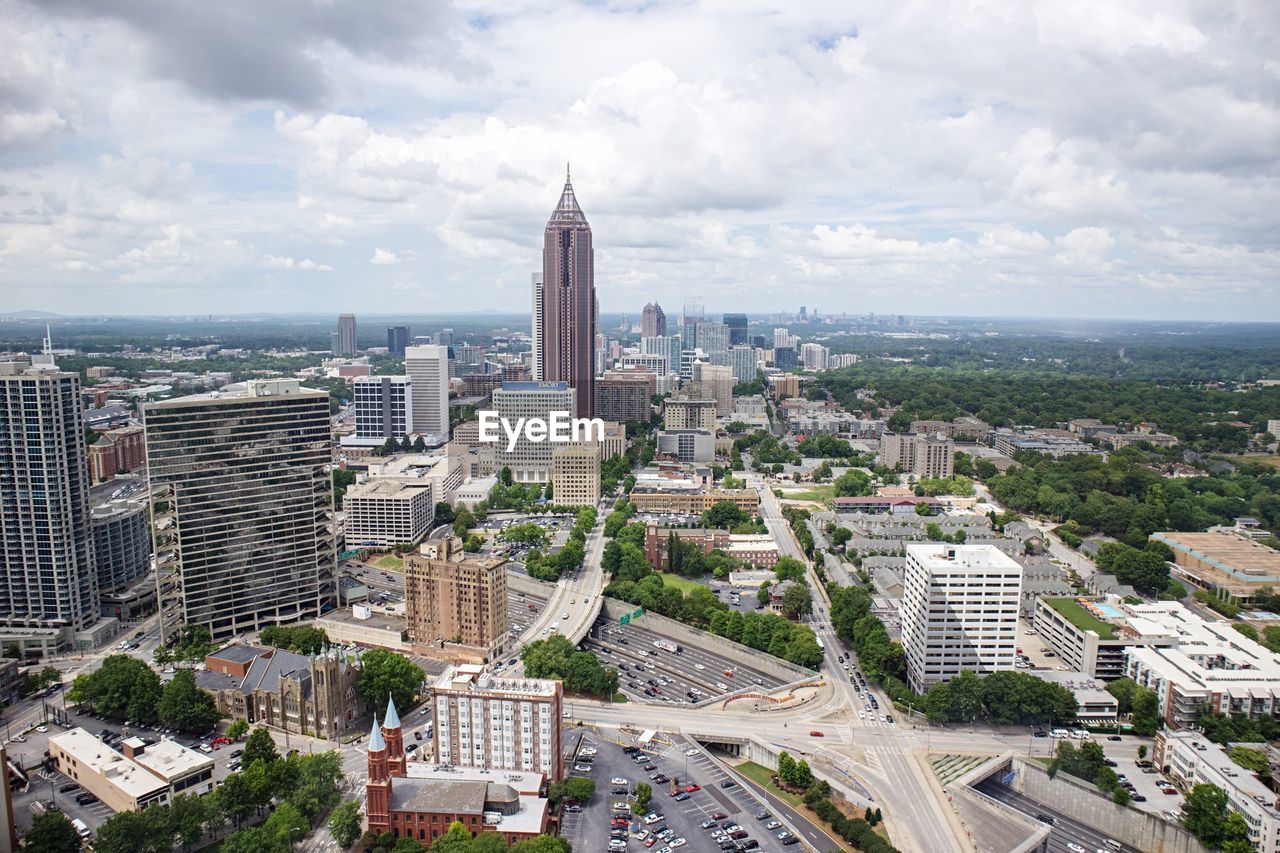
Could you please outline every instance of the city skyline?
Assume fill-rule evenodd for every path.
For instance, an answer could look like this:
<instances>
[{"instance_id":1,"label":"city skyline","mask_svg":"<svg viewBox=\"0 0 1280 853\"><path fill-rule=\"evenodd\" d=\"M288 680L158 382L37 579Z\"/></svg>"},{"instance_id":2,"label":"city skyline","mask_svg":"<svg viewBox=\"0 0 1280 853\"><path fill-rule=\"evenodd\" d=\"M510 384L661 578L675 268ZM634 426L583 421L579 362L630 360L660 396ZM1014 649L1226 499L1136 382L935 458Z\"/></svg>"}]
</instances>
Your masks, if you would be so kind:
<instances>
[{"instance_id":1,"label":"city skyline","mask_svg":"<svg viewBox=\"0 0 1280 853\"><path fill-rule=\"evenodd\" d=\"M632 312L653 299L675 306L691 292L730 311L756 313L802 303L839 311L1018 316L1226 319L1275 313L1277 196L1275 80L1265 71L1276 24L1259 10L1224 12L1132 2L1098 9L1026 6L1000 15L941 9L824 7L740 9L729 21L698 4L532 10L438 4L428 15L395 4L359 16L341 4L295 16L257 11L252 39L223 15L180 4L153 10L71 2L52 8L19 1L8 18L15 96L0 138L0 289L5 305L64 313L207 313L240 301L264 311L452 311L528 303L528 271L537 267L536 231L560 165L569 158L591 202L601 264L601 309ZM539 56L550 32L579 47L574 56L550 64Z\"/></svg>"}]
</instances>

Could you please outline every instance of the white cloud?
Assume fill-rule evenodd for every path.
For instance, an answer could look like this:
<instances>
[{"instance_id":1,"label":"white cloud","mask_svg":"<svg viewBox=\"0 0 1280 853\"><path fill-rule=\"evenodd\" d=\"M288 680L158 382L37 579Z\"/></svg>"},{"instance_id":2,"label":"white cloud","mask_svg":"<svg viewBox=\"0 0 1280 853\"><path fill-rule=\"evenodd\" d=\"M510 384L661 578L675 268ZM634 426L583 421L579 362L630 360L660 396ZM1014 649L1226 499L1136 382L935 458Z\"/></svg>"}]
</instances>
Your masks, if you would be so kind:
<instances>
[{"instance_id":1,"label":"white cloud","mask_svg":"<svg viewBox=\"0 0 1280 853\"><path fill-rule=\"evenodd\" d=\"M16 0L0 40L0 258L0 303L24 302L34 281L51 310L221 310L251 297L264 310L340 308L357 285L370 310L404 309L405 293L419 293L431 311L523 304L565 160L571 160L580 202L594 226L600 307L633 312L653 298L675 305L696 291L710 309L774 310L804 302L836 310L908 311L922 297L931 312L1104 314L1143 305L1166 316L1230 318L1280 312L1275 237L1280 229L1280 75L1273 55L1280 22L1263 7L1244 2L1225 15L1212 0L1035 0L1022 4L744 3L728 17L717 4L515 4L475 0L410 19L392 7L375 13L335 0L296 19L235 2L201 14L201 40L175 12L144 21L132 7L75 0L52 5ZM261 24L239 51L214 49L235 41L241 15ZM360 269L395 264L395 270L361 278ZM572 52L547 52L548 41L576 46Z\"/></svg>"},{"instance_id":2,"label":"white cloud","mask_svg":"<svg viewBox=\"0 0 1280 853\"><path fill-rule=\"evenodd\" d=\"M310 272L333 272L333 267L307 259L296 260L290 256L267 256L262 259L261 266L267 269L284 270L296 270Z\"/></svg>"}]
</instances>

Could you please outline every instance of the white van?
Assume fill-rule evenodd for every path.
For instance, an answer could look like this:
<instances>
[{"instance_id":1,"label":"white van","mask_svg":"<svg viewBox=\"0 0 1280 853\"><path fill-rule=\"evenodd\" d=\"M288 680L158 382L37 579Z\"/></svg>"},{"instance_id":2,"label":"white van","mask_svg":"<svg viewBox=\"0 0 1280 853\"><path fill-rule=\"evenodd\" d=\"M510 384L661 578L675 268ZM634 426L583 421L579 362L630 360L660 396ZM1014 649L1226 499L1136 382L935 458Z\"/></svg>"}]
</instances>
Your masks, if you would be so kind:
<instances>
[{"instance_id":1,"label":"white van","mask_svg":"<svg viewBox=\"0 0 1280 853\"><path fill-rule=\"evenodd\" d=\"M1087 730L1082 729L1078 729L1071 732L1072 738L1083 740L1092 738L1090 734Z\"/></svg>"},{"instance_id":2,"label":"white van","mask_svg":"<svg viewBox=\"0 0 1280 853\"><path fill-rule=\"evenodd\" d=\"M81 839L85 839L90 836L91 832L87 825L80 818L76 818L71 821L77 833Z\"/></svg>"},{"instance_id":3,"label":"white van","mask_svg":"<svg viewBox=\"0 0 1280 853\"><path fill-rule=\"evenodd\" d=\"M1071 734L1067 729L1055 728L1050 733L1052 738L1067 738L1071 736Z\"/></svg>"}]
</instances>

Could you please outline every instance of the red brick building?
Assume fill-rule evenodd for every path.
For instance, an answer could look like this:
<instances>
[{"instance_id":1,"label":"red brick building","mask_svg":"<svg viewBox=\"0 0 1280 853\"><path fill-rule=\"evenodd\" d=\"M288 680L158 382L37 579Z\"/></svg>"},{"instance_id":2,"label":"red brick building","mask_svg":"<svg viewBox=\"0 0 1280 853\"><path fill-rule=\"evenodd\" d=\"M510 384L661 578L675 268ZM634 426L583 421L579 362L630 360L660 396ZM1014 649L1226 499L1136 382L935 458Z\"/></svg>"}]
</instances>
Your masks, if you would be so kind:
<instances>
[{"instance_id":1,"label":"red brick building","mask_svg":"<svg viewBox=\"0 0 1280 853\"><path fill-rule=\"evenodd\" d=\"M96 483L110 479L116 475L139 470L145 462L145 443L144 428L140 426L129 426L102 433L101 437L88 448L88 461L92 480Z\"/></svg>"},{"instance_id":2,"label":"red brick building","mask_svg":"<svg viewBox=\"0 0 1280 853\"><path fill-rule=\"evenodd\" d=\"M385 720L381 726L375 717L368 745L367 828L380 833L391 832L397 837L412 837L426 846L448 831L452 823L460 822L474 837L485 831L500 834L508 845L546 833L549 822L549 801L545 798L546 776L536 773L465 767L447 767L408 761L404 748L402 726L393 701L389 701Z\"/></svg>"}]
</instances>

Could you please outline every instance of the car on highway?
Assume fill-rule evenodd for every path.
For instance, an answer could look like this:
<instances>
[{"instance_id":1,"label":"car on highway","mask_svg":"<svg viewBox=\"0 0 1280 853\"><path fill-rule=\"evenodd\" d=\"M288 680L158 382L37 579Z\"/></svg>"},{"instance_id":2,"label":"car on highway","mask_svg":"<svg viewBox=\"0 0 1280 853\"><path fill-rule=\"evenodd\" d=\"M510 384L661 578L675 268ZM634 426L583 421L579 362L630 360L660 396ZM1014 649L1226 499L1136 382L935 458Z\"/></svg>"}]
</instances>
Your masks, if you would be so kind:
<instances>
[{"instance_id":1,"label":"car on highway","mask_svg":"<svg viewBox=\"0 0 1280 853\"><path fill-rule=\"evenodd\" d=\"M808 734L812 737L823 737L825 736L823 732L816 730L811 730Z\"/></svg>"},{"instance_id":2,"label":"car on highway","mask_svg":"<svg viewBox=\"0 0 1280 853\"><path fill-rule=\"evenodd\" d=\"M1067 849L1073 853L1086 853L1085 848L1077 843L1073 842L1068 842Z\"/></svg>"}]
</instances>

